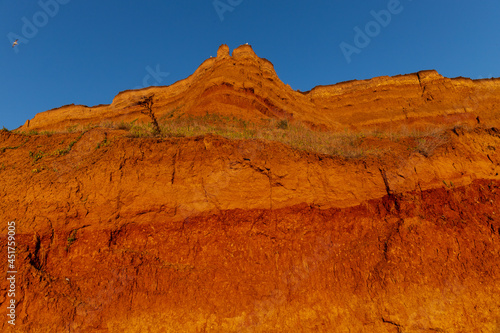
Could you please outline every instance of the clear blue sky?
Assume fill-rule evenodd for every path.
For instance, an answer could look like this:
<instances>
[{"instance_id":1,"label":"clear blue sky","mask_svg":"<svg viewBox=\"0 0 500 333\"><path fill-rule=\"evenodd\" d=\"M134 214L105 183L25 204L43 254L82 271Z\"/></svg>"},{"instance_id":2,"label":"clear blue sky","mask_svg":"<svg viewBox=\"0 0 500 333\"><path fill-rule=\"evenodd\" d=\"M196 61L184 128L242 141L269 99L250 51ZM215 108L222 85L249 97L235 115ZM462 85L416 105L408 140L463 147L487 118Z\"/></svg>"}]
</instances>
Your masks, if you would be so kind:
<instances>
[{"instance_id":1,"label":"clear blue sky","mask_svg":"<svg viewBox=\"0 0 500 333\"><path fill-rule=\"evenodd\" d=\"M364 79L377 76L410 73L425 69L435 69L447 77L463 76L475 78L500 77L500 2L496 0L400 0L358 0L303 1L235 0L185 0L181 1L147 0L0 0L0 55L2 62L0 69L0 127L17 128L37 113L71 103L88 105L109 104L118 92L140 86L148 73L158 68L162 75L148 80L147 85L169 85L188 76L207 58L215 55L219 45L225 43L232 49L248 41L258 55L272 61L280 78L294 88L306 91L317 85L325 85L353 79ZM352 45L349 64L340 47L341 43ZM377 24L371 11L378 13L383 10L390 12L390 23L387 15L380 16ZM366 35L367 24L370 41L356 35L355 26ZM19 45L12 49L11 40L20 37Z\"/></svg>"}]
</instances>

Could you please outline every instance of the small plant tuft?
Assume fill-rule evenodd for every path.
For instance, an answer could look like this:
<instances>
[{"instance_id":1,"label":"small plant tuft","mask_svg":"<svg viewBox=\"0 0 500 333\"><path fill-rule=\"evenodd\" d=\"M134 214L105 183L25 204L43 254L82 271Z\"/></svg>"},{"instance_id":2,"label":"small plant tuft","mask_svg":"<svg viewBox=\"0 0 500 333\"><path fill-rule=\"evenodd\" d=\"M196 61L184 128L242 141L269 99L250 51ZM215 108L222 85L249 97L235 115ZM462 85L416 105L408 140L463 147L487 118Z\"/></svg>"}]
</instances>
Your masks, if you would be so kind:
<instances>
[{"instance_id":1,"label":"small plant tuft","mask_svg":"<svg viewBox=\"0 0 500 333\"><path fill-rule=\"evenodd\" d=\"M96 148L96 150L106 146L110 144L111 141L106 137L103 141L99 142Z\"/></svg>"},{"instance_id":2,"label":"small plant tuft","mask_svg":"<svg viewBox=\"0 0 500 333\"><path fill-rule=\"evenodd\" d=\"M448 138L442 133L434 133L430 135L418 138L417 137L416 144L414 150L426 157L430 157L434 152L438 148L448 142Z\"/></svg>"},{"instance_id":3,"label":"small plant tuft","mask_svg":"<svg viewBox=\"0 0 500 333\"><path fill-rule=\"evenodd\" d=\"M133 122L125 123L127 122L122 121L115 127L118 129L123 130L127 130L127 131L131 129L133 126Z\"/></svg>"},{"instance_id":4,"label":"small plant tuft","mask_svg":"<svg viewBox=\"0 0 500 333\"><path fill-rule=\"evenodd\" d=\"M76 130L78 126L79 125L72 125L67 127L67 132L70 133L74 133Z\"/></svg>"},{"instance_id":5,"label":"small plant tuft","mask_svg":"<svg viewBox=\"0 0 500 333\"><path fill-rule=\"evenodd\" d=\"M45 170L45 166L41 166L41 167L33 169L32 172L33 173L38 173L44 170Z\"/></svg>"},{"instance_id":6,"label":"small plant tuft","mask_svg":"<svg viewBox=\"0 0 500 333\"><path fill-rule=\"evenodd\" d=\"M51 155L59 156L63 156L69 153L73 147L82 137L86 132L87 131L85 131L81 133L75 140L71 141L67 147L63 149L58 149ZM64 139L63 141L60 143L64 143Z\"/></svg>"},{"instance_id":7,"label":"small plant tuft","mask_svg":"<svg viewBox=\"0 0 500 333\"><path fill-rule=\"evenodd\" d=\"M287 119L283 119L278 121L276 126L278 130L279 129L286 130L289 128L289 123Z\"/></svg>"},{"instance_id":8,"label":"small plant tuft","mask_svg":"<svg viewBox=\"0 0 500 333\"><path fill-rule=\"evenodd\" d=\"M33 165L39 160L43 158L45 156L45 152L41 151L37 151L37 152L30 151L29 153L29 157L33 159L32 164Z\"/></svg>"},{"instance_id":9,"label":"small plant tuft","mask_svg":"<svg viewBox=\"0 0 500 333\"><path fill-rule=\"evenodd\" d=\"M43 131L39 134L44 135L45 135L49 137L53 135L54 133L55 135L55 131Z\"/></svg>"},{"instance_id":10,"label":"small plant tuft","mask_svg":"<svg viewBox=\"0 0 500 333\"><path fill-rule=\"evenodd\" d=\"M66 250L68 250L71 245L77 240L76 236L77 230L75 229L76 230L72 230L72 231L68 237L67 240L67 245Z\"/></svg>"}]
</instances>

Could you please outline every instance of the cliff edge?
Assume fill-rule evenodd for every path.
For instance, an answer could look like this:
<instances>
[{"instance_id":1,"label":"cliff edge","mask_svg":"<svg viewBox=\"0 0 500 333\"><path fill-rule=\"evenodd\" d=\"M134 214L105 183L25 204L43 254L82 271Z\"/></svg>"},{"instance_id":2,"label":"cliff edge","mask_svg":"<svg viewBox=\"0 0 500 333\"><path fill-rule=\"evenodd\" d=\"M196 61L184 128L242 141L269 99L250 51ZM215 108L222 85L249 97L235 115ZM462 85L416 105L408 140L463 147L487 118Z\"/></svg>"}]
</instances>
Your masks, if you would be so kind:
<instances>
[{"instance_id":1,"label":"cliff edge","mask_svg":"<svg viewBox=\"0 0 500 333\"><path fill-rule=\"evenodd\" d=\"M433 70L392 77L379 77L367 80L345 82L327 86L318 86L308 92L302 93L294 90L279 79L271 62L257 56L249 45L240 46L230 55L228 45L222 45L217 52L217 57L206 59L191 76L169 86L144 88L139 90L130 90L119 93L110 105L91 106L71 105L40 113L21 127L21 131L65 130L75 124L99 124L106 121L119 121L147 120L135 104L141 97L154 94L157 99L156 110L158 117L164 116L174 109L179 108L187 115L219 114L254 121L271 118L292 119L331 130L360 129L376 125L407 126L425 125L437 122L463 122L474 123L478 118L498 126L500 94L500 79L473 80L465 78L445 78Z\"/></svg>"},{"instance_id":2,"label":"cliff edge","mask_svg":"<svg viewBox=\"0 0 500 333\"><path fill-rule=\"evenodd\" d=\"M446 79L434 71L321 86L301 94L279 80L270 62L257 56L247 44L230 52L227 46L220 47L216 58L207 59L190 77L166 87L153 87L119 93L110 105L90 107L72 105L40 113L17 131L0 131L0 220L1 250L5 255L14 248L13 274L4 269L0 297L1 332L500 332L500 177L499 80ZM157 116L168 125L186 126L181 134L170 129L162 136L133 131L132 124L149 121L134 103L154 93ZM196 116L216 123L202 134L193 134ZM15 304L15 328L6 320L12 300ZM234 132L224 132L224 124L231 128L239 124Z\"/></svg>"}]
</instances>

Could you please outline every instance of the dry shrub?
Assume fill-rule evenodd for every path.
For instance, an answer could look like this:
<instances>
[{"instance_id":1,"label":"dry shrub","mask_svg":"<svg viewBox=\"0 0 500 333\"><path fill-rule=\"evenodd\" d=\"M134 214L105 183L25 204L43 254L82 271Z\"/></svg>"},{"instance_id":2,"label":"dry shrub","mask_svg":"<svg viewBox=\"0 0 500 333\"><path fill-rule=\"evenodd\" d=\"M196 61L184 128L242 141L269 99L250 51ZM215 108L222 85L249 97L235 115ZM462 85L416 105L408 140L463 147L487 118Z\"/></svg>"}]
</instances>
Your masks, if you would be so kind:
<instances>
[{"instance_id":1,"label":"dry shrub","mask_svg":"<svg viewBox=\"0 0 500 333\"><path fill-rule=\"evenodd\" d=\"M408 148L427 157L432 155L436 149L447 143L450 139L445 130L430 126L418 129L409 129L403 126L397 130L385 131L375 130L360 132L347 130L343 132L316 131L298 121L274 119L268 119L265 125L253 123L243 119L215 114L207 114L203 116L161 117L160 132L161 137L186 137L204 135L210 133L219 135L229 139L257 139L282 142L293 148L318 153L339 156L346 158L360 158L368 156L380 156L386 153L391 149L369 147L365 142L366 137L378 140L389 140L396 143L405 138L409 138L411 143ZM158 132L152 123L143 124L132 122L127 123L122 122L113 126L117 128L128 130L130 137L140 138L157 136Z\"/></svg>"}]
</instances>

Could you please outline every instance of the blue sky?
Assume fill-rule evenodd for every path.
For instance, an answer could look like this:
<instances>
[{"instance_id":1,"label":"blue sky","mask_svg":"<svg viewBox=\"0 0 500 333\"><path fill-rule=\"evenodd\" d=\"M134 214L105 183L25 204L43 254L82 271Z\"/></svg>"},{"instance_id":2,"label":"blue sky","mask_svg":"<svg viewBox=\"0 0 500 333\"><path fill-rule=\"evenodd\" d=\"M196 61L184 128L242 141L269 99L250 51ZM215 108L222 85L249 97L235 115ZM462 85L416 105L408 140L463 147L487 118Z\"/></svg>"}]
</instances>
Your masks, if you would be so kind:
<instances>
[{"instance_id":1,"label":"blue sky","mask_svg":"<svg viewBox=\"0 0 500 333\"><path fill-rule=\"evenodd\" d=\"M410 73L425 69L435 69L446 77L464 76L474 78L500 77L500 2L496 0L467 1L461 0L348 0L313 1L207 0L166 1L162 0L0 0L0 101L0 125L14 130L37 113L71 103L87 105L109 104L118 92L144 85L169 85L192 74L205 59L215 55L220 44L228 44L231 50L248 41L259 56L271 61L282 81L305 92L317 85L325 85L353 79L364 79L378 76ZM19 45L12 49L12 38L20 38ZM161 72L155 78L148 74L156 71Z\"/></svg>"}]
</instances>

